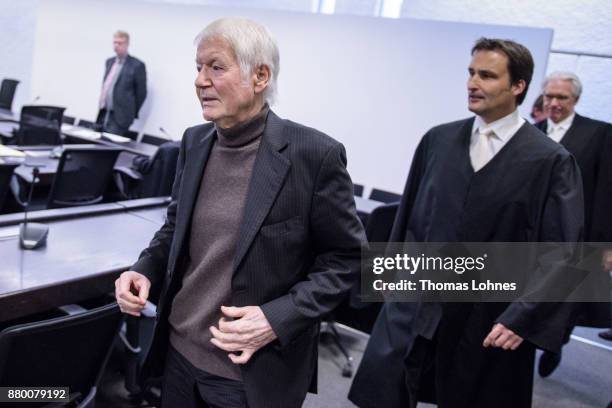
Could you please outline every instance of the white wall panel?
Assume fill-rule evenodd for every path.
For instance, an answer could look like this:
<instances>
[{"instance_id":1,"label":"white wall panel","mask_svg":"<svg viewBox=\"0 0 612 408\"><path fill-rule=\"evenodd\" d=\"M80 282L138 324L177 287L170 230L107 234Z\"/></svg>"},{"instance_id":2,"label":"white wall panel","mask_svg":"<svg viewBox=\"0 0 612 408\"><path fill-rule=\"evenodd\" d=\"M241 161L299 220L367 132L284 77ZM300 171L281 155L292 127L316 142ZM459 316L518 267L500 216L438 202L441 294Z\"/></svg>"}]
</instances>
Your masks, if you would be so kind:
<instances>
[{"instance_id":1,"label":"white wall panel","mask_svg":"<svg viewBox=\"0 0 612 408\"><path fill-rule=\"evenodd\" d=\"M416 144L427 129L439 123L469 116L466 106L466 80L470 49L475 39L483 35L515 38L528 46L533 52L540 68L535 73L536 83L541 79L551 38L551 30L501 26L348 16L334 16L246 9L224 9L193 5L113 1L46 0L40 4L32 83L34 93L42 97L41 101L67 106L69 114L90 119L95 117L103 72L103 61L112 54L111 43L113 31L118 28L127 29L132 37L130 52L147 63L150 91L137 128L156 134L161 125L177 138L186 127L202 122L200 110L192 88L195 75L193 38L207 23L220 16L238 14L252 17L267 26L278 40L281 56L279 103L274 109L282 116L319 129L342 141L347 147L350 171L355 181L371 186L401 191Z\"/></svg>"}]
</instances>

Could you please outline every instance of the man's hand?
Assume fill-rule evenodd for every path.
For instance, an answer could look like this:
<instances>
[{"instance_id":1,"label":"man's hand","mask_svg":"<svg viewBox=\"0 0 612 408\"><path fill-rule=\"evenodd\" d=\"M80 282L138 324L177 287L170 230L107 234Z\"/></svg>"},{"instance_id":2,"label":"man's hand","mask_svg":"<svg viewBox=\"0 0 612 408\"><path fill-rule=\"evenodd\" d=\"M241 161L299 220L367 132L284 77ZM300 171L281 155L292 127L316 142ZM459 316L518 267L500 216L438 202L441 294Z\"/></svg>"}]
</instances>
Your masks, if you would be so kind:
<instances>
[{"instance_id":1,"label":"man's hand","mask_svg":"<svg viewBox=\"0 0 612 408\"><path fill-rule=\"evenodd\" d=\"M523 341L523 338L516 334L511 330L507 328L501 323L496 323L483 342L483 347L496 347L501 348L505 350L516 350L520 345Z\"/></svg>"},{"instance_id":2,"label":"man's hand","mask_svg":"<svg viewBox=\"0 0 612 408\"><path fill-rule=\"evenodd\" d=\"M115 294L117 302L122 312L134 316L140 316L140 312L144 307L149 294L151 283L147 277L135 271L126 271L121 274L119 278L115 282Z\"/></svg>"},{"instance_id":3,"label":"man's hand","mask_svg":"<svg viewBox=\"0 0 612 408\"><path fill-rule=\"evenodd\" d=\"M234 364L243 364L247 363L253 354L258 350L277 338L277 337L265 316L260 307L256 306L236 307L231 307L221 306L221 310L224 316L219 321L218 328L211 326L210 330L212 334L211 342L216 346L229 353L229 357ZM236 320L227 319L226 317L235 319ZM235 352L242 352L236 355Z\"/></svg>"}]
</instances>

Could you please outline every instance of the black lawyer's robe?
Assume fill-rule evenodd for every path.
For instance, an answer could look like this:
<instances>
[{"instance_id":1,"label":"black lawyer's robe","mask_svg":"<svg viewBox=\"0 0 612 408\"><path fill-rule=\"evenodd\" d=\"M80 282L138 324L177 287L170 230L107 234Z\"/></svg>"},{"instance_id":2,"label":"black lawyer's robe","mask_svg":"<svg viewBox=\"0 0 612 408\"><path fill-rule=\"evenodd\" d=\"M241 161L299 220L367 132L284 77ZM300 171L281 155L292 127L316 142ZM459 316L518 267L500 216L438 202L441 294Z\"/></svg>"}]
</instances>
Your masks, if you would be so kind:
<instances>
[{"instance_id":1,"label":"black lawyer's robe","mask_svg":"<svg viewBox=\"0 0 612 408\"><path fill-rule=\"evenodd\" d=\"M592 119L576 114L571 125L560 142L575 158L581 171L584 190L585 226L585 242L612 242L612 124ZM610 327L611 321L610 310L611 306L607 303L584 304L580 324L597 327ZM547 121L545 120L535 125L546 134L547 131Z\"/></svg>"},{"instance_id":2,"label":"black lawyer's robe","mask_svg":"<svg viewBox=\"0 0 612 408\"><path fill-rule=\"evenodd\" d=\"M474 118L434 127L424 136L415 153L390 241L447 242L507 242L580 241L583 227L583 204L580 174L574 158L560 145L549 139L527 122L484 167L475 173L470 162L469 145ZM449 406L438 400L441 407L486 406L486 401L477 401L473 393L487 393L486 384L503 384L507 392L493 396L497 406L526 406L531 399L532 365L525 359L533 359L533 345L547 350L558 351L562 344L565 325L571 314L571 305L513 303L509 304L487 303L458 306L464 311L465 327L459 324L449 333L447 324L444 331L446 338L440 338L439 324L443 318L443 309L453 310L451 306L432 303L386 303L378 318L349 396L359 407L408 407L405 383L406 373L405 361L417 337L433 339L437 332L437 344L458 344L462 351L443 350L445 355L453 361L445 366L451 382L450 387L436 390L454 401ZM482 342L496 321L501 322L525 339L521 353L482 349Z\"/></svg>"},{"instance_id":3,"label":"black lawyer's robe","mask_svg":"<svg viewBox=\"0 0 612 408\"><path fill-rule=\"evenodd\" d=\"M362 224L356 214L352 184L346 168L346 157L343 145L316 130L279 118L270 110L252 173L234 256L234 268L231 285L232 306L259 305L278 338L255 353L241 369L249 408L291 408L300 406L308 390L316 391L319 320L339 304L352 285L359 269L361 248L366 242ZM182 283L182 277L187 264L191 219L204 169L216 135L213 123L188 128L182 140L173 190L166 221L131 269L147 276L156 288L161 287L154 337L143 370L146 375L162 375L168 345L169 323L172 302Z\"/></svg>"}]
</instances>

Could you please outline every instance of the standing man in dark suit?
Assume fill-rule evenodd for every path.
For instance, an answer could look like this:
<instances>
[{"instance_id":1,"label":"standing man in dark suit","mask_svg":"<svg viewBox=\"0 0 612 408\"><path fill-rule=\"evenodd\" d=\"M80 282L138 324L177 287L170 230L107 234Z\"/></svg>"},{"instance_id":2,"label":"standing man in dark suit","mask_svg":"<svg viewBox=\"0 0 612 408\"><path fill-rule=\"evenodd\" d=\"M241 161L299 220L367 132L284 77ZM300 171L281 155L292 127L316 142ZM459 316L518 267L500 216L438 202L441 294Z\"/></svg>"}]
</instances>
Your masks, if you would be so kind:
<instances>
[{"instance_id":1,"label":"standing man in dark suit","mask_svg":"<svg viewBox=\"0 0 612 408\"><path fill-rule=\"evenodd\" d=\"M187 129L182 140L175 182L165 223L131 269L116 280L116 296L122 311L138 316L148 296L151 285L161 287L155 334L144 372L164 374L162 407L300 407L308 390L316 391L319 320L341 302L359 270L361 246L366 243L363 228L356 214L351 180L346 170L345 150L342 144L316 130L278 117L269 107L275 95L279 68L278 48L266 29L252 20L225 17L210 24L197 37L195 89L207 123Z\"/></svg>"},{"instance_id":2,"label":"standing man in dark suit","mask_svg":"<svg viewBox=\"0 0 612 408\"><path fill-rule=\"evenodd\" d=\"M549 139L520 116L517 108L525 98L535 65L529 50L514 41L482 38L474 45L467 78L468 108L475 117L434 127L423 137L415 153L391 236L390 242L578 242L583 226L582 190L579 170L574 159L565 148ZM377 320L349 395L350 399L362 408L416 407L419 398L435 400L439 408L531 408L535 347L557 352L561 346L565 326L572 309L570 304L540 303L517 301L510 303L385 303Z\"/></svg>"},{"instance_id":3,"label":"standing man in dark suit","mask_svg":"<svg viewBox=\"0 0 612 408\"><path fill-rule=\"evenodd\" d=\"M99 110L97 121L103 131L115 134L122 135L128 130L134 119L138 117L138 113L143 104L147 94L146 75L145 63L128 54L129 36L127 32L118 30L113 36L113 46L116 56L106 60L105 67L105 72L99 104Z\"/></svg>"},{"instance_id":4,"label":"standing man in dark suit","mask_svg":"<svg viewBox=\"0 0 612 408\"><path fill-rule=\"evenodd\" d=\"M543 85L544 109L549 118L540 122L536 126L552 139L565 147L576 159L581 171L584 190L585 216L585 242L612 242L612 125L577 114L574 109L581 96L582 84L577 76L570 72L554 72L545 79ZM580 324L597 327L610 327L610 305L602 303L586 303L580 305L577 315ZM545 352L539 362L538 370L541 377L547 377L556 369L561 359L561 354ZM612 251L606 251L602 259L602 267L606 270L612 270ZM573 323L568 329L566 341L569 341Z\"/></svg>"}]
</instances>

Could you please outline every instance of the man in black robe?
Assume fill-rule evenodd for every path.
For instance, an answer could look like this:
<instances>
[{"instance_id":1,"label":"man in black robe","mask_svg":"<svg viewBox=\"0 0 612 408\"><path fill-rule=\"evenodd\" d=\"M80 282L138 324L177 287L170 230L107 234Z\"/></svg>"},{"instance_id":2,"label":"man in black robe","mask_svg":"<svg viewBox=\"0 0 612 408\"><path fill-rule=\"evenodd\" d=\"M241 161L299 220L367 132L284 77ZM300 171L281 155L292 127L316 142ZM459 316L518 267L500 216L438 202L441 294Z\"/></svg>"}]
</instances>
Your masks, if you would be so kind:
<instances>
[{"instance_id":1,"label":"man in black robe","mask_svg":"<svg viewBox=\"0 0 612 408\"><path fill-rule=\"evenodd\" d=\"M544 109L549 118L535 125L555 141L563 145L576 159L581 171L584 190L585 227L584 238L588 242L612 242L612 125L577 114L575 108L582 91L582 85L578 77L570 72L555 72L547 76L543 84ZM610 327L610 303L585 303L578 305L576 315L579 324L595 327ZM560 363L561 354L545 352L540 360L538 368L539 374L543 377L549 376ZM602 263L603 270L611 270L610 251L603 256ZM574 321L567 330L566 341L568 341Z\"/></svg>"},{"instance_id":2,"label":"man in black robe","mask_svg":"<svg viewBox=\"0 0 612 408\"><path fill-rule=\"evenodd\" d=\"M583 227L583 201L580 174L575 160L564 147L552 141L518 115L517 107L525 97L533 73L533 58L525 47L512 41L482 38L473 46L468 81L468 107L477 117L441 125L430 130L421 140L414 157L390 241L445 242L575 242L580 240ZM571 304L541 303L412 303L390 302L385 304L378 318L348 398L361 407L415 407L418 399L432 398L440 408L483 407L531 407L535 347L553 351L560 349L571 310Z\"/></svg>"}]
</instances>

